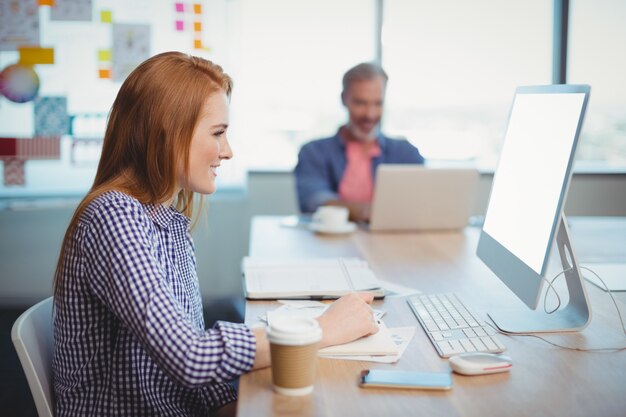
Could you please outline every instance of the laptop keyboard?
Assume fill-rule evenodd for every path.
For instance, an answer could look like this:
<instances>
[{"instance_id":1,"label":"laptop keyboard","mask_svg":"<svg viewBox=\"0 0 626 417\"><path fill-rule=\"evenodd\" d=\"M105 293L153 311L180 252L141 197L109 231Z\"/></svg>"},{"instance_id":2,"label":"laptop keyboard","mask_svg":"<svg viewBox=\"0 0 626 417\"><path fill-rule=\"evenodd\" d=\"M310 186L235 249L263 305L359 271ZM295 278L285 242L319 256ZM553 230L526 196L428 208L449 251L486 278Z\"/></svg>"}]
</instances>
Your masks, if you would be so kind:
<instances>
[{"instance_id":1,"label":"laptop keyboard","mask_svg":"<svg viewBox=\"0 0 626 417\"><path fill-rule=\"evenodd\" d=\"M507 349L498 338L494 329L487 325L483 325L476 315L468 310L455 294L451 293L444 294L433 294L412 296L407 301L430 340L440 356L446 358L463 352L482 352L499 353Z\"/></svg>"}]
</instances>

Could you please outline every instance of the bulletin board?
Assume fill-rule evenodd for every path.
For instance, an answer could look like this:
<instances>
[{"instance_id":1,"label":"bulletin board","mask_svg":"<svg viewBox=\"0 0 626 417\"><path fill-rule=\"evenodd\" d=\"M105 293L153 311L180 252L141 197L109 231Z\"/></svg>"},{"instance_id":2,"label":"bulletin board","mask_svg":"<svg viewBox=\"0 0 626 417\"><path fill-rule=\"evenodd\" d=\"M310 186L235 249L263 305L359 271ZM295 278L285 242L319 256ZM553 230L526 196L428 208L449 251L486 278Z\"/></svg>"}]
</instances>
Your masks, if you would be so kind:
<instances>
[{"instance_id":1,"label":"bulletin board","mask_svg":"<svg viewBox=\"0 0 626 417\"><path fill-rule=\"evenodd\" d=\"M174 50L214 59L227 44L224 18L229 12L227 0L176 1L172 0L2 0L0 4L0 199L77 195L83 195L92 183L99 158L109 110L122 82L137 65L156 53Z\"/></svg>"}]
</instances>

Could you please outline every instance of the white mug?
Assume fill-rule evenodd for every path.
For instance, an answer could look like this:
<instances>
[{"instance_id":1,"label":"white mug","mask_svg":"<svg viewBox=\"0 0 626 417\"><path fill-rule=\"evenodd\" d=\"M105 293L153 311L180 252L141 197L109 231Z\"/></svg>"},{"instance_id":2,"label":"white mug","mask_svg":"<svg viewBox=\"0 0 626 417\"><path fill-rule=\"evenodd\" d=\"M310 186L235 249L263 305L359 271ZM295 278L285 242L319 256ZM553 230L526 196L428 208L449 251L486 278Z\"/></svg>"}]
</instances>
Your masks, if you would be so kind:
<instances>
[{"instance_id":1,"label":"white mug","mask_svg":"<svg viewBox=\"0 0 626 417\"><path fill-rule=\"evenodd\" d=\"M346 207L338 206L320 206L313 215L312 218L314 222L326 228L336 229L343 227L348 223L349 211Z\"/></svg>"}]
</instances>

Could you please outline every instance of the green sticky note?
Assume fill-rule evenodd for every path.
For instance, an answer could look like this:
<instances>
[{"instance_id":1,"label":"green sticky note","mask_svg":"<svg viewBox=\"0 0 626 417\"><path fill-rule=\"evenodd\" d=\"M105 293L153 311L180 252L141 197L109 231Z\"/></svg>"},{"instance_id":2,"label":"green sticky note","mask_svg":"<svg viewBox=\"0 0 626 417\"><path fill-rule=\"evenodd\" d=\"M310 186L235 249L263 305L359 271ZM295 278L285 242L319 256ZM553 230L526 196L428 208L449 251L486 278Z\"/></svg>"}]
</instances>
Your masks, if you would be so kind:
<instances>
[{"instance_id":1,"label":"green sticky note","mask_svg":"<svg viewBox=\"0 0 626 417\"><path fill-rule=\"evenodd\" d=\"M98 61L103 62L110 62L111 60L111 50L107 49L102 49L104 50L98 50Z\"/></svg>"},{"instance_id":2,"label":"green sticky note","mask_svg":"<svg viewBox=\"0 0 626 417\"><path fill-rule=\"evenodd\" d=\"M109 10L103 10L99 13L101 14L101 22L106 23L112 23L112 12Z\"/></svg>"}]
</instances>

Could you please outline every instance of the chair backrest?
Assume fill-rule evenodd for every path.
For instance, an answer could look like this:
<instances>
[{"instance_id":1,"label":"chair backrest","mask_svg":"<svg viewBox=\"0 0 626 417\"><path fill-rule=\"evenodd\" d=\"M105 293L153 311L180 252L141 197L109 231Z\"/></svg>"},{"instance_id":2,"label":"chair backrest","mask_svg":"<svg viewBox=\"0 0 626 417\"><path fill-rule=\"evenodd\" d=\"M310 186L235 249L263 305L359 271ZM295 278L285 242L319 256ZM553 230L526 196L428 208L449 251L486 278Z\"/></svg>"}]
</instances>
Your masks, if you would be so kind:
<instances>
[{"instance_id":1,"label":"chair backrest","mask_svg":"<svg viewBox=\"0 0 626 417\"><path fill-rule=\"evenodd\" d=\"M52 366L53 349L52 296L33 306L23 313L15 322L12 329L12 340L25 373L39 416L53 417L54 413L54 396Z\"/></svg>"}]
</instances>

